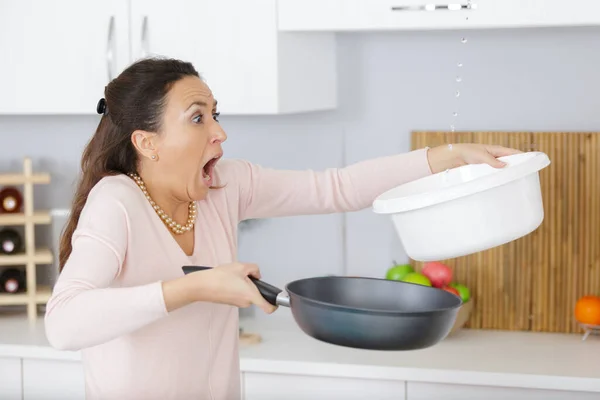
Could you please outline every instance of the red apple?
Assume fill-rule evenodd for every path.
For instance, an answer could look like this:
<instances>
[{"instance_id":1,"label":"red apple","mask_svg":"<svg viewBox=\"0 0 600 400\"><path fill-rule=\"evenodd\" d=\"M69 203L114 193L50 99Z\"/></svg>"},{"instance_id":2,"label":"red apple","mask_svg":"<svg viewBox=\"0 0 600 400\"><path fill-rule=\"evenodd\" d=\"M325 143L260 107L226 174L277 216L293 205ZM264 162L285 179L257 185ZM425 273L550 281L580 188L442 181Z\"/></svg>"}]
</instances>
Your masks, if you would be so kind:
<instances>
[{"instance_id":1,"label":"red apple","mask_svg":"<svg viewBox=\"0 0 600 400\"><path fill-rule=\"evenodd\" d=\"M434 287L438 288L442 288L448 285L452 280L452 270L446 265L440 262L429 262L425 263L421 272L428 277Z\"/></svg>"},{"instance_id":2,"label":"red apple","mask_svg":"<svg viewBox=\"0 0 600 400\"><path fill-rule=\"evenodd\" d=\"M446 291L447 291L457 296L457 297L461 297L460 294L457 289L454 288L449 286L447 286L442 289Z\"/></svg>"}]
</instances>

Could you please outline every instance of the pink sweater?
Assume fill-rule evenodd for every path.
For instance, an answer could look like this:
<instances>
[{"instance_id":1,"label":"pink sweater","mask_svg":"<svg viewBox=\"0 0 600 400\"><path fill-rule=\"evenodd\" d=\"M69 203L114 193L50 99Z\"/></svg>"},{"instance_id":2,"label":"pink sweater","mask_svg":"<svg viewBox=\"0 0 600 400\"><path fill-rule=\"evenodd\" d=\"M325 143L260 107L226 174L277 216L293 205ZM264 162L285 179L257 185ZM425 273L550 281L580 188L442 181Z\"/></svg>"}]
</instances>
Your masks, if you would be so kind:
<instances>
[{"instance_id":1,"label":"pink sweater","mask_svg":"<svg viewBox=\"0 0 600 400\"><path fill-rule=\"evenodd\" d=\"M271 170L239 160L222 160L218 165L215 174L217 184L227 183L225 188L210 191L208 198L198 203L198 220L195 226L195 251L190 258L184 253L151 207L133 180L123 175L104 178L91 191L72 240L73 251L55 286L48 304L45 322L47 338L54 348L68 350L82 350L87 399L211 399L228 400L240 398L240 377L238 347L238 308L226 305L198 302L168 313L164 303L160 282L182 276L181 266L190 264L211 266L236 261L237 224L244 219L354 211L368 207L377 195L397 185L430 174L425 149L399 155L361 162L341 169L330 169L322 172Z\"/></svg>"}]
</instances>

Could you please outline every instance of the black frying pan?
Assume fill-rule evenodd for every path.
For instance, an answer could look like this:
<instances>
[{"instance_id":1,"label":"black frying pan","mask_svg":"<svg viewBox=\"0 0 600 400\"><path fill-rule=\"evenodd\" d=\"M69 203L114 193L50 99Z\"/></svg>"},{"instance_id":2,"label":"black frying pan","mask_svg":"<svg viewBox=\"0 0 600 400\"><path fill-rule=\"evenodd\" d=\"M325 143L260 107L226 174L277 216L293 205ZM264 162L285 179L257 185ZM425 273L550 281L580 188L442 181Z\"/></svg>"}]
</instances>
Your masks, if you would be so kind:
<instances>
[{"instance_id":1,"label":"black frying pan","mask_svg":"<svg viewBox=\"0 0 600 400\"><path fill-rule=\"evenodd\" d=\"M377 350L412 350L426 348L434 345L446 337L453 325L462 302L458 296L443 290L416 284L383 279L335 276L328 276L296 280L286 285L286 292L260 280L250 277L266 300L273 305L289 307L297 324L307 335L324 342L354 348ZM211 268L196 266L183 266L183 270L185 274Z\"/></svg>"}]
</instances>

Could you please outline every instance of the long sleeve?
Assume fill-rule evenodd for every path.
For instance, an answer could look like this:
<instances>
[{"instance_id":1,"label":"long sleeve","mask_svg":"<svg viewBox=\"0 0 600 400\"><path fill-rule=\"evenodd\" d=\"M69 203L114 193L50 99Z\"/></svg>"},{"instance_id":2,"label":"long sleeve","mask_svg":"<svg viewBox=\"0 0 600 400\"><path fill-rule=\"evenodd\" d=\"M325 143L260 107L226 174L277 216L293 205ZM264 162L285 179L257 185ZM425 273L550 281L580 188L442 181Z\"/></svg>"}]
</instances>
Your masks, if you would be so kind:
<instances>
[{"instance_id":1,"label":"long sleeve","mask_svg":"<svg viewBox=\"0 0 600 400\"><path fill-rule=\"evenodd\" d=\"M399 155L383 157L364 161L342 168L333 168L322 171L307 170L303 171L270 169L246 162L240 162L237 171L240 187L240 220L258 218L357 211L370 206L377 196L393 187L430 174L431 172L427 159L427 149L421 149Z\"/></svg>"},{"instance_id":2,"label":"long sleeve","mask_svg":"<svg viewBox=\"0 0 600 400\"><path fill-rule=\"evenodd\" d=\"M126 215L122 205L115 198L101 194L88 196L88 202L81 215L78 227L72 238L72 252L54 288L53 293L47 305L45 324L47 338L53 347L63 350L76 350L101 344L138 329L166 315L161 282L152 282L144 285L128 287L110 287L122 268L127 247L127 236L128 228Z\"/></svg>"}]
</instances>

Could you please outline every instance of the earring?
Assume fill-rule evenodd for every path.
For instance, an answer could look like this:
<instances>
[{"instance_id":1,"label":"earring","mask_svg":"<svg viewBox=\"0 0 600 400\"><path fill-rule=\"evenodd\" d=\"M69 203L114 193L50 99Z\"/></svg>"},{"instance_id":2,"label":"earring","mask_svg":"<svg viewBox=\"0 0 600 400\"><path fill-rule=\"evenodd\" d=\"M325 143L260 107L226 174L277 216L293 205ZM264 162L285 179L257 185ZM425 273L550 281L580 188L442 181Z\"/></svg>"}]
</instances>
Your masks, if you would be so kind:
<instances>
[{"instance_id":1,"label":"earring","mask_svg":"<svg viewBox=\"0 0 600 400\"><path fill-rule=\"evenodd\" d=\"M156 160L157 158L157 156L156 155L152 155L151 158L152 160Z\"/></svg>"}]
</instances>

